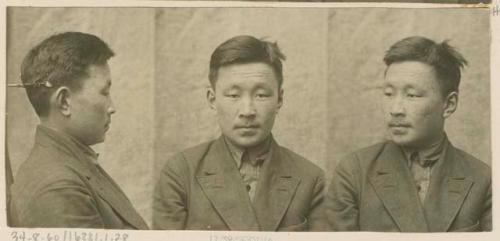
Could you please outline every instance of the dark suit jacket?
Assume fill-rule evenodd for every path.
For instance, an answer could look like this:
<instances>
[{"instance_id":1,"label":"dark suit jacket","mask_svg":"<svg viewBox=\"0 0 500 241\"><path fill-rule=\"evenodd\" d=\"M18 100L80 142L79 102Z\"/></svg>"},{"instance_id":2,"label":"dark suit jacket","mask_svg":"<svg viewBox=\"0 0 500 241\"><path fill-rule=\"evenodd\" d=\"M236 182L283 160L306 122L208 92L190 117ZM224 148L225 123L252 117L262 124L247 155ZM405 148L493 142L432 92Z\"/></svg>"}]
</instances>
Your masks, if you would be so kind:
<instances>
[{"instance_id":1,"label":"dark suit jacket","mask_svg":"<svg viewBox=\"0 0 500 241\"><path fill-rule=\"evenodd\" d=\"M263 164L261 171L253 205L250 199L235 163L222 137L217 140L205 143L180 153L167 162L162 171L156 188L154 197L153 228L158 229L225 230L272 231L281 230L296 231L307 230L314 227L319 221L317 217L321 216L320 205L323 199L324 179L323 171L315 165L302 157L285 148L278 146L273 139L272 144L271 158Z\"/></svg>"},{"instance_id":2,"label":"dark suit jacket","mask_svg":"<svg viewBox=\"0 0 500 241\"><path fill-rule=\"evenodd\" d=\"M126 229L147 229L148 227L136 211L128 199L115 182L101 168L94 164L89 156L85 154L75 141L67 136L45 127L39 126L36 133L35 144L29 157L21 166L15 178L12 190L11 208L14 214L13 225L17 227L58 227L93 228Z\"/></svg>"},{"instance_id":3,"label":"dark suit jacket","mask_svg":"<svg viewBox=\"0 0 500 241\"><path fill-rule=\"evenodd\" d=\"M492 226L491 205L491 170L487 165L470 155L454 147L449 143L439 161L433 166L430 184L425 203L420 204L416 188L404 154L394 142L387 142L374 145L356 152L341 162L336 169L325 201L326 213L332 229L338 231L384 231L419 232L473 231L491 230Z\"/></svg>"}]
</instances>

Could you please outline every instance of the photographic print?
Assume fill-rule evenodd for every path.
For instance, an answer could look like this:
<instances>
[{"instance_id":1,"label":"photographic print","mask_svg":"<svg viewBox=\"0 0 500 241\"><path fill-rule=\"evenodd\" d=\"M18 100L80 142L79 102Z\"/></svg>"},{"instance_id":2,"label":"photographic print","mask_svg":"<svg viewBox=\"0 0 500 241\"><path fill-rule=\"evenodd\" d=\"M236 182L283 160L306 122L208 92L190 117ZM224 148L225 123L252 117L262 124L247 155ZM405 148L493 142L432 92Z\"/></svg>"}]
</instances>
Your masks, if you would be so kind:
<instances>
[{"instance_id":1,"label":"photographic print","mask_svg":"<svg viewBox=\"0 0 500 241\"><path fill-rule=\"evenodd\" d=\"M228 231L308 232L312 235L334 235L338 232L416 233L493 232L492 195L492 116L490 64L492 39L489 7L414 8L406 4L402 7L184 7L117 7L6 6L5 157L7 226L15 228L63 228L66 240L72 230L84 229L140 230L142 236L152 230ZM281 240L284 236L254 236L263 240ZM223 240L225 236L209 236L211 240ZM129 233L119 234L119 239L125 241ZM158 237L167 231L155 232Z\"/></svg>"}]
</instances>

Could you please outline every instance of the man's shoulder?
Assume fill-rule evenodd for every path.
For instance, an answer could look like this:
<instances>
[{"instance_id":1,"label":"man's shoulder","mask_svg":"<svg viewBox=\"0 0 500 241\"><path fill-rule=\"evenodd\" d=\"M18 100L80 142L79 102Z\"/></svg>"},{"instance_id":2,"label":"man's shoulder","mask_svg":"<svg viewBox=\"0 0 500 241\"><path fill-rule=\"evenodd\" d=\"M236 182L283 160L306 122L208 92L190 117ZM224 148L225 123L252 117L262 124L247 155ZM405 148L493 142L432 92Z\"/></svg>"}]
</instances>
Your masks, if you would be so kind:
<instances>
[{"instance_id":1,"label":"man's shoulder","mask_svg":"<svg viewBox=\"0 0 500 241\"><path fill-rule=\"evenodd\" d=\"M15 180L12 186L12 198L18 202L20 202L18 206L28 205L31 201L36 199L38 195L48 192L64 192L65 189L69 187L83 187L85 186L82 174L78 172L78 170L66 164L68 162L67 158L74 158L66 154L54 153L52 149L39 149L39 147L35 147L28 158L20 167L15 177Z\"/></svg>"},{"instance_id":2,"label":"man's shoulder","mask_svg":"<svg viewBox=\"0 0 500 241\"><path fill-rule=\"evenodd\" d=\"M214 139L214 140L207 141L185 149L177 153L171 158L175 160L177 159L190 160L192 161L197 160L201 160L209 151L217 140L218 139Z\"/></svg>"},{"instance_id":3,"label":"man's shoulder","mask_svg":"<svg viewBox=\"0 0 500 241\"><path fill-rule=\"evenodd\" d=\"M468 173L475 176L484 177L490 177L491 175L491 167L484 162L479 159L471 154L463 150L456 147L452 146L455 152L455 159L461 159L464 166L462 168L467 170Z\"/></svg>"},{"instance_id":4,"label":"man's shoulder","mask_svg":"<svg viewBox=\"0 0 500 241\"><path fill-rule=\"evenodd\" d=\"M75 159L77 158L66 152L58 150L57 148L45 147L37 145L32 150L29 156L21 165L16 176L16 183L23 182L56 182L62 179L78 179L78 175L76 175L75 170L68 165L72 161L68 159Z\"/></svg>"},{"instance_id":5,"label":"man's shoulder","mask_svg":"<svg viewBox=\"0 0 500 241\"><path fill-rule=\"evenodd\" d=\"M185 149L181 151L176 153L167 160L164 168L173 168L177 169L178 168L191 166L195 167L202 161L213 146L217 139L212 140L208 141L202 143Z\"/></svg>"},{"instance_id":6,"label":"man's shoulder","mask_svg":"<svg viewBox=\"0 0 500 241\"><path fill-rule=\"evenodd\" d=\"M356 150L342 157L337 166L336 170L350 170L363 171L361 170L368 171L373 166L383 152L393 152L395 148L386 148L390 145L394 145L389 141L382 141Z\"/></svg>"},{"instance_id":7,"label":"man's shoulder","mask_svg":"<svg viewBox=\"0 0 500 241\"><path fill-rule=\"evenodd\" d=\"M367 161L368 160L374 160L383 152L386 147L386 146L391 144L390 141L383 141L356 150L348 155L350 157L357 158L355 159Z\"/></svg>"},{"instance_id":8,"label":"man's shoulder","mask_svg":"<svg viewBox=\"0 0 500 241\"><path fill-rule=\"evenodd\" d=\"M323 171L323 170L311 161L303 156L293 151L286 147L280 146L278 144L278 153L283 156L279 157L282 159L290 161L296 166L298 170L302 172L306 172L310 174L318 175L322 175Z\"/></svg>"}]
</instances>

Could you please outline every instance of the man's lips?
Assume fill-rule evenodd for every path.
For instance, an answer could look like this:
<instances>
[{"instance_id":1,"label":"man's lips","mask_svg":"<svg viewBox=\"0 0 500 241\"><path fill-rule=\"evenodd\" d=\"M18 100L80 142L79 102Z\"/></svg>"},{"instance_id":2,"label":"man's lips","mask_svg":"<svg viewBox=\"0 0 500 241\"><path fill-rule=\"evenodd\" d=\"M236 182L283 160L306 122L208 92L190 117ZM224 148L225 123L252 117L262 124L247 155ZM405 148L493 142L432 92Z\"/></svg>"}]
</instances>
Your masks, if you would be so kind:
<instances>
[{"instance_id":1,"label":"man's lips","mask_svg":"<svg viewBox=\"0 0 500 241\"><path fill-rule=\"evenodd\" d=\"M407 123L397 122L390 122L388 125L389 127L394 128L407 128L411 127L411 124Z\"/></svg>"},{"instance_id":2,"label":"man's lips","mask_svg":"<svg viewBox=\"0 0 500 241\"><path fill-rule=\"evenodd\" d=\"M411 124L404 122L394 121L390 121L392 122L389 122L388 126L391 131L392 134L397 135L402 135L406 134L411 126Z\"/></svg>"},{"instance_id":3,"label":"man's lips","mask_svg":"<svg viewBox=\"0 0 500 241\"><path fill-rule=\"evenodd\" d=\"M237 125L236 124L235 129L255 129L260 127L260 126L256 124L251 124L253 125Z\"/></svg>"}]
</instances>

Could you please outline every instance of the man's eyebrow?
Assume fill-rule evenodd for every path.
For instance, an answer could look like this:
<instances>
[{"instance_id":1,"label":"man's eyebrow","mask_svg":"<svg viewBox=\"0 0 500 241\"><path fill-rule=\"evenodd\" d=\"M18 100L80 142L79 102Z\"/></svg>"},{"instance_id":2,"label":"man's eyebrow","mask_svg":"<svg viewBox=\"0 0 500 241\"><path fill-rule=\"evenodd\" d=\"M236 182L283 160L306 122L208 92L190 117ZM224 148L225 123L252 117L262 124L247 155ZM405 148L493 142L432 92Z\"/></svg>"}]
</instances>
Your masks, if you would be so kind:
<instances>
[{"instance_id":1,"label":"man's eyebrow","mask_svg":"<svg viewBox=\"0 0 500 241\"><path fill-rule=\"evenodd\" d=\"M379 85L377 85L373 88L376 89L384 89L388 87L393 87L393 85L389 83L383 83Z\"/></svg>"},{"instance_id":2,"label":"man's eyebrow","mask_svg":"<svg viewBox=\"0 0 500 241\"><path fill-rule=\"evenodd\" d=\"M258 88L267 88L270 86L266 83L257 83L255 86L256 90Z\"/></svg>"},{"instance_id":3,"label":"man's eyebrow","mask_svg":"<svg viewBox=\"0 0 500 241\"><path fill-rule=\"evenodd\" d=\"M226 88L223 89L225 90L238 89L238 90L242 88L238 85L236 84L232 84L230 85Z\"/></svg>"},{"instance_id":4,"label":"man's eyebrow","mask_svg":"<svg viewBox=\"0 0 500 241\"><path fill-rule=\"evenodd\" d=\"M408 84L404 86L404 89L416 89L416 86L412 84Z\"/></svg>"}]
</instances>

